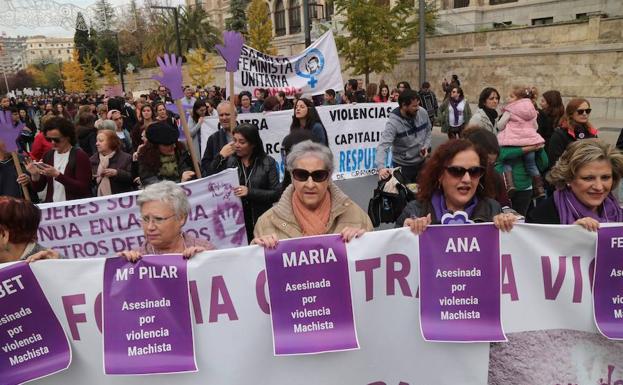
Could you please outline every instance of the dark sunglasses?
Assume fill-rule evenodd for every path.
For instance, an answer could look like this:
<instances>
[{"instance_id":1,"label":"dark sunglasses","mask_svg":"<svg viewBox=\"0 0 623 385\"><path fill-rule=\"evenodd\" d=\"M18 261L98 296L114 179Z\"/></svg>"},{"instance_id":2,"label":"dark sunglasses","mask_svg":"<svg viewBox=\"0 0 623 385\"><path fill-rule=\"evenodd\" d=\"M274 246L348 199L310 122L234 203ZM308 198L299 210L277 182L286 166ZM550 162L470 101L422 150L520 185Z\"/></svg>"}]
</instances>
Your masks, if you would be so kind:
<instances>
[{"instance_id":1,"label":"dark sunglasses","mask_svg":"<svg viewBox=\"0 0 623 385\"><path fill-rule=\"evenodd\" d=\"M585 112L588 116L592 111L592 109L590 108L586 109L577 109L576 111L579 115L583 115Z\"/></svg>"},{"instance_id":2,"label":"dark sunglasses","mask_svg":"<svg viewBox=\"0 0 623 385\"><path fill-rule=\"evenodd\" d=\"M49 142L60 143L60 142L62 138L58 137L47 137L46 135L45 139Z\"/></svg>"},{"instance_id":3,"label":"dark sunglasses","mask_svg":"<svg viewBox=\"0 0 623 385\"><path fill-rule=\"evenodd\" d=\"M312 172L302 169L295 169L291 171L292 177L296 180L302 182L306 182L311 175L313 182L324 182L329 176L329 170L316 170Z\"/></svg>"},{"instance_id":4,"label":"dark sunglasses","mask_svg":"<svg viewBox=\"0 0 623 385\"><path fill-rule=\"evenodd\" d=\"M469 174L470 178L474 179L482 176L485 172L485 167L478 166L467 168L462 167L458 166L447 166L446 171L452 176L456 178L461 178L467 173Z\"/></svg>"}]
</instances>

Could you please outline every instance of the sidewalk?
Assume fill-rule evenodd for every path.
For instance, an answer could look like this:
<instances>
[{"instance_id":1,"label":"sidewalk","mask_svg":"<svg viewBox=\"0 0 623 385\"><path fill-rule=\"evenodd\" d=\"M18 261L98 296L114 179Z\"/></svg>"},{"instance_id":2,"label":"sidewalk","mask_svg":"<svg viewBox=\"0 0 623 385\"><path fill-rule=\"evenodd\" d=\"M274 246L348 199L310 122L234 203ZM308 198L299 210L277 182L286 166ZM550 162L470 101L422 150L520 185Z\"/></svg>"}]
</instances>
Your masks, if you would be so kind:
<instances>
[{"instance_id":1,"label":"sidewalk","mask_svg":"<svg viewBox=\"0 0 623 385\"><path fill-rule=\"evenodd\" d=\"M619 120L597 119L590 119L591 124L599 130L599 137L605 141L612 144L616 144L621 129L623 129L623 121Z\"/></svg>"}]
</instances>

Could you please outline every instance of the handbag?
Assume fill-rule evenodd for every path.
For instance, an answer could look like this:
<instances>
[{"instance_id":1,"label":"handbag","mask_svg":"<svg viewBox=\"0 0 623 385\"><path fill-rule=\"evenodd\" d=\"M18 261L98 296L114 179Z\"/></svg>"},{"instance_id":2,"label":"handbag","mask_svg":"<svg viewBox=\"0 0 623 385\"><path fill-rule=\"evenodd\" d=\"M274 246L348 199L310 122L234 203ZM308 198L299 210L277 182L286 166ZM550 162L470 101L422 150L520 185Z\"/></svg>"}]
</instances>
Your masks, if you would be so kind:
<instances>
[{"instance_id":1,"label":"handbag","mask_svg":"<svg viewBox=\"0 0 623 385\"><path fill-rule=\"evenodd\" d=\"M377 187L373 190L373 195L369 202L368 209L368 214L374 227L378 227L382 223L394 223L401 214L408 202L415 198L413 192L407 188L405 184L399 169L393 171L393 178L379 181ZM391 190L392 192L386 191Z\"/></svg>"}]
</instances>

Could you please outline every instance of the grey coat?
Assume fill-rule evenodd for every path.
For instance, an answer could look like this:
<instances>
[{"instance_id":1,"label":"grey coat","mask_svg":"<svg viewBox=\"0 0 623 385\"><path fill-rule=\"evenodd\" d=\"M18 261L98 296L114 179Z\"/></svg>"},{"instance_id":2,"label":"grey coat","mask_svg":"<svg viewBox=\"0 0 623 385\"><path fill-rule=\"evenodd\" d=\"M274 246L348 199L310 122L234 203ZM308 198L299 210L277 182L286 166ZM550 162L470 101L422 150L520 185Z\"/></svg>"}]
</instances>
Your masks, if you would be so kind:
<instances>
[{"instance_id":1,"label":"grey coat","mask_svg":"<svg viewBox=\"0 0 623 385\"><path fill-rule=\"evenodd\" d=\"M377 169L384 168L390 147L392 150L392 160L397 164L406 166L418 164L424 160L421 154L421 149L426 149L431 146L432 130L432 126L427 111L423 107L419 107L415 118L411 119L407 119L402 116L399 108L394 109L390 115L377 147L376 160Z\"/></svg>"}]
</instances>

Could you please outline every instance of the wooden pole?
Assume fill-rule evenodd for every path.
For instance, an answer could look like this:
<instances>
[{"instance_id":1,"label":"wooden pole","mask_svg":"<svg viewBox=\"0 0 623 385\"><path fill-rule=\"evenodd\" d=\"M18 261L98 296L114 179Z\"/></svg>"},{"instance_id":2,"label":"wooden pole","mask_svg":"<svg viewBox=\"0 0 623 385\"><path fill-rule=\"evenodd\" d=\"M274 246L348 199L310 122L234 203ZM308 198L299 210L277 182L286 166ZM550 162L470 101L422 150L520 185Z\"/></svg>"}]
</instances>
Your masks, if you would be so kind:
<instances>
[{"instance_id":1,"label":"wooden pole","mask_svg":"<svg viewBox=\"0 0 623 385\"><path fill-rule=\"evenodd\" d=\"M232 131L236 125L236 103L235 105L236 98L234 90L234 72L229 72L229 92L231 108L230 121L230 131Z\"/></svg>"},{"instance_id":2,"label":"wooden pole","mask_svg":"<svg viewBox=\"0 0 623 385\"><path fill-rule=\"evenodd\" d=\"M18 177L24 174L21 167L18 156L17 152L13 151L15 152L11 152L11 154L15 168L17 172ZM21 185L20 185L22 189L23 194L26 201L31 201L30 195L27 186Z\"/></svg>"},{"instance_id":3,"label":"wooden pole","mask_svg":"<svg viewBox=\"0 0 623 385\"><path fill-rule=\"evenodd\" d=\"M188 125L182 103L181 99L177 99L175 102L179 113L182 126L186 139L188 149L190 153L193 164L194 169L197 179L201 178L202 174L199 165L197 154L195 153L195 149L192 143L192 137Z\"/></svg>"}]
</instances>

